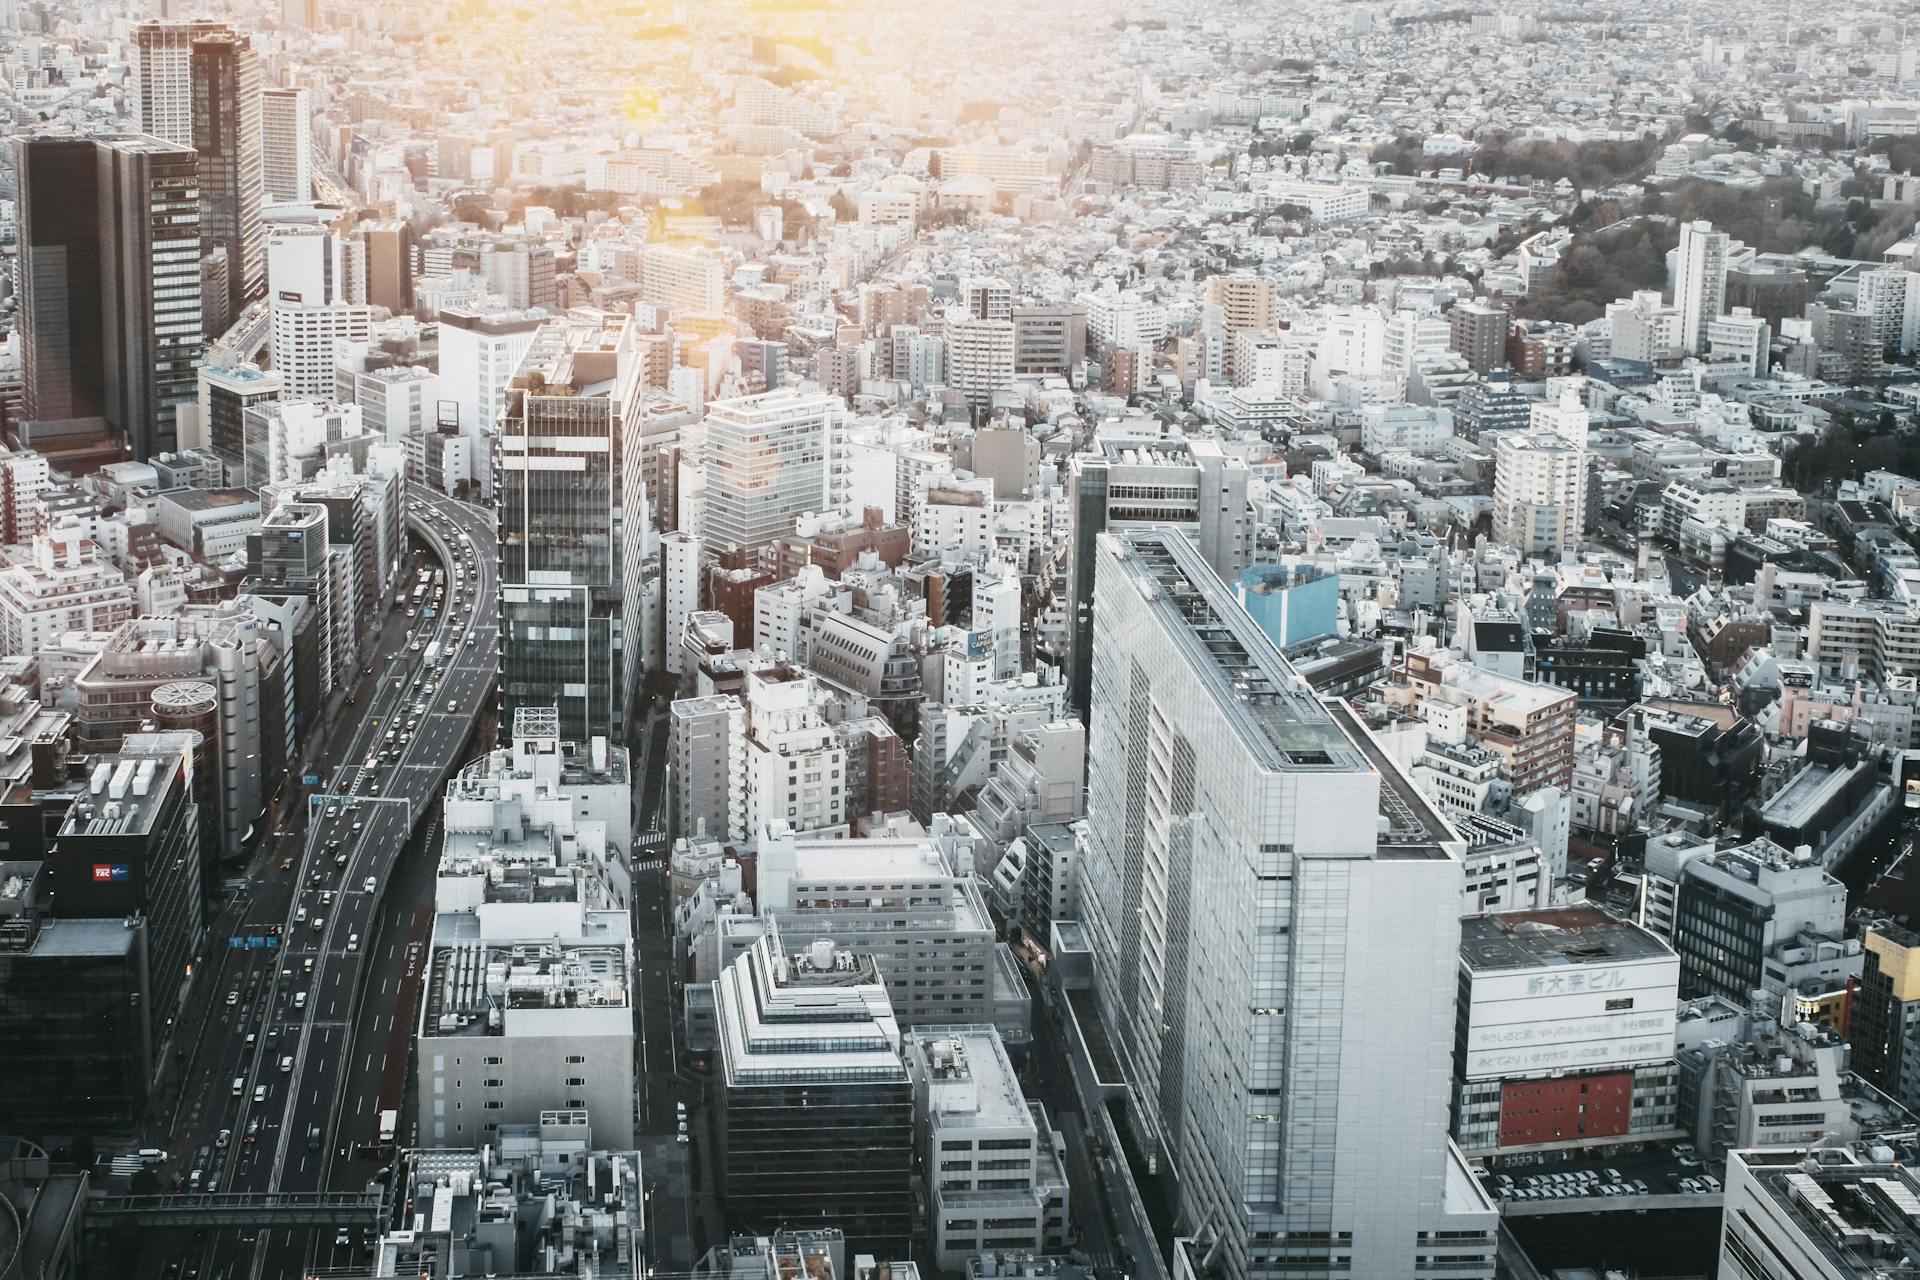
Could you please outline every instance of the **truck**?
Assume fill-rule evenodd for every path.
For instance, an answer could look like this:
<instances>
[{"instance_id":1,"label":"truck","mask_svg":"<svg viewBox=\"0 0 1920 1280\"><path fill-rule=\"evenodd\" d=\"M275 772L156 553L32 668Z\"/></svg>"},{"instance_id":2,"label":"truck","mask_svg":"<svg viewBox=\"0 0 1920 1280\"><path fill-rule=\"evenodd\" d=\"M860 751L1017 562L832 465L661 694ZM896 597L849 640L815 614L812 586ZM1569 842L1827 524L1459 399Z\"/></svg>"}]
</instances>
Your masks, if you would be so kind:
<instances>
[{"instance_id":1,"label":"truck","mask_svg":"<svg viewBox=\"0 0 1920 1280\"><path fill-rule=\"evenodd\" d=\"M384 1146L392 1144L395 1139L397 1128L398 1114L397 1110L382 1110L379 1114L378 1142Z\"/></svg>"},{"instance_id":2,"label":"truck","mask_svg":"<svg viewBox=\"0 0 1920 1280\"><path fill-rule=\"evenodd\" d=\"M423 655L423 665L430 668L437 662L441 647L440 641L436 640L426 646Z\"/></svg>"}]
</instances>

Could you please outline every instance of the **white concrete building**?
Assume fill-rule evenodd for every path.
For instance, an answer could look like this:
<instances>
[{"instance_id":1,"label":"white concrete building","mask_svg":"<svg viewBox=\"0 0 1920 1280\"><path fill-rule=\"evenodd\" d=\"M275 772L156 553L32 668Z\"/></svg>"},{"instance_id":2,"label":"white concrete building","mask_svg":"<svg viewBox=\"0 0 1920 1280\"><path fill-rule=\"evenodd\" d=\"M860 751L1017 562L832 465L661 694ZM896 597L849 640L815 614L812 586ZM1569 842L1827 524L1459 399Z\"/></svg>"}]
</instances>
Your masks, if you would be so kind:
<instances>
[{"instance_id":1,"label":"white concrete building","mask_svg":"<svg viewBox=\"0 0 1920 1280\"><path fill-rule=\"evenodd\" d=\"M917 1151L926 1176L933 1252L942 1271L961 1271L976 1255L997 1249L1046 1254L1066 1248L1070 1226L1063 1140L1053 1129L1040 1105L1027 1100L998 1031L990 1024L920 1026L905 1037L904 1054L914 1088Z\"/></svg>"},{"instance_id":2,"label":"white concrete building","mask_svg":"<svg viewBox=\"0 0 1920 1280\"><path fill-rule=\"evenodd\" d=\"M1281 180L1271 182L1255 194L1255 208L1263 212L1271 212L1283 206L1291 206L1302 211L1308 220L1315 223L1338 223L1363 218L1370 207L1371 196L1367 188L1306 181Z\"/></svg>"},{"instance_id":3,"label":"white concrete building","mask_svg":"<svg viewBox=\"0 0 1920 1280\"><path fill-rule=\"evenodd\" d=\"M1749 308L1737 307L1728 314L1714 318L1706 325L1703 357L1715 363L1727 362L1737 364L1751 376L1762 376L1769 368L1771 329L1764 319L1754 316Z\"/></svg>"},{"instance_id":4,"label":"white concrete building","mask_svg":"<svg viewBox=\"0 0 1920 1280\"><path fill-rule=\"evenodd\" d=\"M271 362L284 381L288 397L305 400L332 397L336 392L338 367L336 343L365 343L371 334L374 308L339 301L328 305L301 305L276 301L271 304L269 347Z\"/></svg>"},{"instance_id":5,"label":"white concrete building","mask_svg":"<svg viewBox=\"0 0 1920 1280\"><path fill-rule=\"evenodd\" d=\"M678 677L684 668L683 640L688 616L700 608L702 546L700 540L677 530L660 537L662 566L663 632L661 645L662 663L665 670Z\"/></svg>"},{"instance_id":6,"label":"white concrete building","mask_svg":"<svg viewBox=\"0 0 1920 1280\"><path fill-rule=\"evenodd\" d=\"M32 656L67 631L111 632L133 616L134 589L123 571L102 557L95 543L74 530L58 529L34 536L28 560L0 568L0 654Z\"/></svg>"},{"instance_id":7,"label":"white concrete building","mask_svg":"<svg viewBox=\"0 0 1920 1280\"><path fill-rule=\"evenodd\" d=\"M787 389L757 395L713 401L706 414L706 489L701 535L711 553L759 548L792 531L799 516L838 505L833 465L842 448L846 408L839 396Z\"/></svg>"},{"instance_id":8,"label":"white concrete building","mask_svg":"<svg viewBox=\"0 0 1920 1280\"><path fill-rule=\"evenodd\" d=\"M737 697L717 695L674 700L669 710L669 781L672 833L676 838L706 838L731 843L746 839L746 710Z\"/></svg>"},{"instance_id":9,"label":"white concrete building","mask_svg":"<svg viewBox=\"0 0 1920 1280\"><path fill-rule=\"evenodd\" d=\"M633 1143L634 1053L629 869L631 785L625 752L600 740L579 747L561 743L553 709L528 708L516 715L512 743L462 771L446 787L444 842L435 884L436 917L428 952L418 1035L419 1136L423 1145L466 1147L495 1143L501 1126L537 1123L545 1110L586 1110L595 1130L623 1149Z\"/></svg>"},{"instance_id":10,"label":"white concrete building","mask_svg":"<svg viewBox=\"0 0 1920 1280\"><path fill-rule=\"evenodd\" d=\"M1092 955L1093 1000L1070 1003L1076 1021L1098 1016L1114 1052L1091 1063L1097 1077L1123 1087L1127 1120L1143 1145L1178 1174L1177 1230L1212 1232L1221 1273L1236 1280L1347 1265L1355 1276L1412 1276L1444 1263L1451 1275L1493 1275L1495 1215L1447 1134L1464 843L1342 702L1317 699L1186 538L1166 529L1101 533L1098 537L1086 856L1080 862L1082 919ZM1340 1070L1304 1070L1302 1063L1336 1061Z\"/></svg>"},{"instance_id":11,"label":"white concrete building","mask_svg":"<svg viewBox=\"0 0 1920 1280\"><path fill-rule=\"evenodd\" d=\"M947 563L983 562L994 547L994 487L991 478L979 477L963 480L949 476L925 482L917 498L912 532L914 558L935 557Z\"/></svg>"},{"instance_id":12,"label":"white concrete building","mask_svg":"<svg viewBox=\"0 0 1920 1280\"><path fill-rule=\"evenodd\" d=\"M1109 347L1130 349L1156 344L1166 337L1169 328L1165 308L1145 301L1132 292L1105 291L1081 293L1074 302L1086 308L1088 337Z\"/></svg>"},{"instance_id":13,"label":"white concrete building","mask_svg":"<svg viewBox=\"0 0 1920 1280\"><path fill-rule=\"evenodd\" d=\"M722 256L705 248L661 244L646 246L641 255L642 298L647 302L681 311L709 314L722 313L725 303L725 263Z\"/></svg>"},{"instance_id":14,"label":"white concrete building","mask_svg":"<svg viewBox=\"0 0 1920 1280\"><path fill-rule=\"evenodd\" d=\"M764 672L748 672L745 691L747 740L744 761L747 838L758 840L771 825L780 822L802 834L841 827L847 819L846 753L822 713L825 696L812 674L785 666Z\"/></svg>"},{"instance_id":15,"label":"white concrete building","mask_svg":"<svg viewBox=\"0 0 1920 1280\"><path fill-rule=\"evenodd\" d=\"M303 203L312 200L313 153L312 120L310 91L305 88L268 87L262 90L262 174L263 200L267 203Z\"/></svg>"},{"instance_id":16,"label":"white concrete building","mask_svg":"<svg viewBox=\"0 0 1920 1280\"><path fill-rule=\"evenodd\" d=\"M1671 948L1652 933L1587 906L1468 916L1463 922L1458 1044L1465 1045L1455 1082L1454 1136L1468 1155L1527 1150L1606 1146L1673 1134L1679 1076L1674 1058L1680 960Z\"/></svg>"},{"instance_id":17,"label":"white concrete building","mask_svg":"<svg viewBox=\"0 0 1920 1280\"><path fill-rule=\"evenodd\" d=\"M1913 1268L1910 1259L1920 1256L1920 1227L1914 1206L1920 1202L1920 1180L1913 1153L1904 1142L1900 1148L1876 1140L1844 1145L1825 1143L1798 1148L1736 1150L1727 1157L1717 1280L1872 1280Z\"/></svg>"},{"instance_id":18,"label":"white concrete building","mask_svg":"<svg viewBox=\"0 0 1920 1280\"><path fill-rule=\"evenodd\" d=\"M1014 381L1014 327L1010 319L991 320L966 317L950 319L947 326L948 364L948 381L970 407L983 408L990 406L995 393L1011 386Z\"/></svg>"},{"instance_id":19,"label":"white concrete building","mask_svg":"<svg viewBox=\"0 0 1920 1280\"><path fill-rule=\"evenodd\" d=\"M505 388L526 353L546 314L540 312L497 310L482 311L452 306L439 312L439 372L441 396L453 403L460 434L470 442L475 472L483 478L483 491L491 493L491 441L503 408Z\"/></svg>"},{"instance_id":20,"label":"white concrete building","mask_svg":"<svg viewBox=\"0 0 1920 1280\"><path fill-rule=\"evenodd\" d=\"M1674 261L1674 310L1679 314L1681 347L1686 355L1698 354L1704 349L1708 325L1725 311L1727 262L1731 238L1705 221L1682 223Z\"/></svg>"}]
</instances>

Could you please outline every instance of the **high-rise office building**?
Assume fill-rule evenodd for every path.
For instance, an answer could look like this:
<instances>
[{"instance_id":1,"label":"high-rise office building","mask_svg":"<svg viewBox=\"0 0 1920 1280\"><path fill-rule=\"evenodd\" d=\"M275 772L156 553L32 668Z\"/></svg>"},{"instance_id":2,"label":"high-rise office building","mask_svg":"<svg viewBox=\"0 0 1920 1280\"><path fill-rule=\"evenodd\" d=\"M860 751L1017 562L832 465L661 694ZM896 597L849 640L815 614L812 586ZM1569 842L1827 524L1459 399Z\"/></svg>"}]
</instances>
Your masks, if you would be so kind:
<instances>
[{"instance_id":1,"label":"high-rise office building","mask_svg":"<svg viewBox=\"0 0 1920 1280\"><path fill-rule=\"evenodd\" d=\"M515 311L483 313L459 308L443 308L439 314L441 341L441 388L456 416L460 433L475 439L495 428L504 400L504 389L545 319L538 315Z\"/></svg>"},{"instance_id":2,"label":"high-rise office building","mask_svg":"<svg viewBox=\"0 0 1920 1280\"><path fill-rule=\"evenodd\" d=\"M303 88L267 88L261 94L261 182L264 203L302 203L312 199L313 150L310 90Z\"/></svg>"},{"instance_id":3,"label":"high-rise office building","mask_svg":"<svg viewBox=\"0 0 1920 1280\"><path fill-rule=\"evenodd\" d=\"M1674 263L1674 307L1679 314L1681 347L1687 355L1699 354L1705 340L1707 326L1725 311L1729 235L1715 230L1706 220L1682 223Z\"/></svg>"},{"instance_id":4,"label":"high-rise office building","mask_svg":"<svg viewBox=\"0 0 1920 1280\"><path fill-rule=\"evenodd\" d=\"M221 333L248 303L261 296L265 288L264 232L260 218L262 199L262 109L258 60L248 40L224 29L198 37L191 46L190 63L193 115L193 145L199 156L202 252L226 250L227 294L221 315L207 319L206 329Z\"/></svg>"},{"instance_id":5,"label":"high-rise office building","mask_svg":"<svg viewBox=\"0 0 1920 1280\"><path fill-rule=\"evenodd\" d=\"M199 214L195 153L190 147L122 135L31 135L15 140L20 219L20 325L23 349L22 417L28 421L100 417L121 434L138 460L176 447L176 409L195 395L195 366L204 345L201 312Z\"/></svg>"},{"instance_id":6,"label":"high-rise office building","mask_svg":"<svg viewBox=\"0 0 1920 1280\"><path fill-rule=\"evenodd\" d=\"M98 417L105 410L104 359L101 338L101 257L97 145L91 136L22 134L13 141L18 227L18 321L22 350L22 419L30 421Z\"/></svg>"},{"instance_id":7,"label":"high-rise office building","mask_svg":"<svg viewBox=\"0 0 1920 1280\"><path fill-rule=\"evenodd\" d=\"M1853 1070L1910 1109L1920 1104L1920 936L1902 926L1883 920L1869 927L1864 935L1864 971L1851 999L1848 1036Z\"/></svg>"},{"instance_id":8,"label":"high-rise office building","mask_svg":"<svg viewBox=\"0 0 1920 1280\"><path fill-rule=\"evenodd\" d=\"M225 24L207 20L147 21L134 25L132 80L134 126L139 133L184 146L194 145L193 87L191 62L193 42L204 36L232 31Z\"/></svg>"},{"instance_id":9,"label":"high-rise office building","mask_svg":"<svg viewBox=\"0 0 1920 1280\"><path fill-rule=\"evenodd\" d=\"M1093 962L1093 1001L1124 1082L1127 1124L1176 1180L1179 1229L1202 1236L1223 1277L1493 1275L1497 1218L1447 1134L1465 844L1343 702L1319 700L1232 597L1231 590L1182 533L1150 527L1098 535L1086 854L1081 866L1082 915Z\"/></svg>"},{"instance_id":10,"label":"high-rise office building","mask_svg":"<svg viewBox=\"0 0 1920 1280\"><path fill-rule=\"evenodd\" d=\"M137 461L178 448L177 411L197 400L197 368L206 344L201 310L198 157L193 148L151 138L120 138L100 141L97 151L101 257L100 286L101 337L105 355L105 419L122 434Z\"/></svg>"},{"instance_id":11,"label":"high-rise office building","mask_svg":"<svg viewBox=\"0 0 1920 1280\"><path fill-rule=\"evenodd\" d=\"M199 861L201 816L193 800L185 755L121 752L88 758L87 789L67 810L48 861L51 912L65 918L144 918L149 984L146 1012L150 1042L157 1048L164 1042L188 986L207 926Z\"/></svg>"},{"instance_id":12,"label":"high-rise office building","mask_svg":"<svg viewBox=\"0 0 1920 1280\"><path fill-rule=\"evenodd\" d=\"M913 1090L902 1053L902 1035L873 955L855 955L821 939L796 955L786 954L776 928L758 941L712 984L719 1043L715 1054L720 1087L722 1144L720 1171L730 1225L747 1228L839 1226L851 1247L895 1257L904 1252L910 1234L913 1202Z\"/></svg>"},{"instance_id":13,"label":"high-rise office building","mask_svg":"<svg viewBox=\"0 0 1920 1280\"><path fill-rule=\"evenodd\" d=\"M834 505L833 466L847 409L837 396L785 389L760 395L714 401L705 418L707 445L707 481L704 538L710 552L757 550L792 532L801 514L823 511Z\"/></svg>"},{"instance_id":14,"label":"high-rise office building","mask_svg":"<svg viewBox=\"0 0 1920 1280\"><path fill-rule=\"evenodd\" d=\"M628 538L646 526L645 494L624 495L622 481L627 415L637 409L643 390L630 317L604 316L550 322L538 330L507 390L494 471L500 542L502 726L510 725L520 707L557 707L562 739L582 743L600 735L622 741L627 699L635 689L641 635L627 633L623 595Z\"/></svg>"},{"instance_id":15,"label":"high-rise office building","mask_svg":"<svg viewBox=\"0 0 1920 1280\"><path fill-rule=\"evenodd\" d=\"M1253 541L1253 523L1248 504L1249 471L1242 459L1224 452L1216 441L1116 440L1103 441L1102 452L1072 457L1068 482L1072 545L1067 566L1069 641L1069 700L1085 720L1089 707L1093 653L1093 604L1096 585L1095 552L1098 536L1106 529L1168 524L1184 532L1221 577L1232 582L1248 563Z\"/></svg>"},{"instance_id":16,"label":"high-rise office building","mask_svg":"<svg viewBox=\"0 0 1920 1280\"><path fill-rule=\"evenodd\" d=\"M366 303L386 308L396 315L408 314L413 310L412 237L408 223L402 219L363 223L355 228L354 236L362 244Z\"/></svg>"}]
</instances>

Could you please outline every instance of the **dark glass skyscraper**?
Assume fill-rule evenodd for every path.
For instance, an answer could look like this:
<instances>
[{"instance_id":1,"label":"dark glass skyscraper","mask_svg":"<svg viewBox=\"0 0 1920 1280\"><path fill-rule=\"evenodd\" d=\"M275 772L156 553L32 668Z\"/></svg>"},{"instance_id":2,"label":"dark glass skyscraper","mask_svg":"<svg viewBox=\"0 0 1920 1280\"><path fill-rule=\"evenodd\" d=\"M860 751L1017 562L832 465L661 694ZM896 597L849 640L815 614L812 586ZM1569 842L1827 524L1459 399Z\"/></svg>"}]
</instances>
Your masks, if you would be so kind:
<instances>
[{"instance_id":1,"label":"dark glass skyscraper","mask_svg":"<svg viewBox=\"0 0 1920 1280\"><path fill-rule=\"evenodd\" d=\"M199 36L192 42L191 67L193 145L197 153L201 211L201 239L203 254L225 248L228 286L222 315L206 319L208 332L220 332L247 303L261 296L265 289L264 235L260 216L262 201L262 104L258 60L247 39L224 30Z\"/></svg>"},{"instance_id":2,"label":"dark glass skyscraper","mask_svg":"<svg viewBox=\"0 0 1920 1280\"><path fill-rule=\"evenodd\" d=\"M519 707L558 707L562 741L584 741L601 734L619 741L625 728L627 638L623 624L623 538L622 473L624 421L643 389L628 317L607 316L591 320L569 319L541 327L507 388L495 477L500 532L501 726L510 726Z\"/></svg>"},{"instance_id":3,"label":"dark glass skyscraper","mask_svg":"<svg viewBox=\"0 0 1920 1280\"><path fill-rule=\"evenodd\" d=\"M97 152L102 261L100 284L101 331L106 355L106 418L122 433L137 460L177 449L177 410L197 399L197 368L204 350L199 263L201 253L197 155L193 148L148 138L122 137L100 140Z\"/></svg>"},{"instance_id":4,"label":"dark glass skyscraper","mask_svg":"<svg viewBox=\"0 0 1920 1280\"><path fill-rule=\"evenodd\" d=\"M28 420L100 417L119 432L138 460L177 446L176 410L196 398L196 367L204 346L199 274L200 216L195 150L153 138L121 135L44 134L15 140L20 216L21 329L25 359L22 416Z\"/></svg>"},{"instance_id":5,"label":"dark glass skyscraper","mask_svg":"<svg viewBox=\"0 0 1920 1280\"><path fill-rule=\"evenodd\" d=\"M22 135L13 141L18 194L19 280L19 323L23 347L23 419L56 420L101 416L104 409L104 368L101 344L100 289L101 255L97 161L95 139L81 135Z\"/></svg>"}]
</instances>

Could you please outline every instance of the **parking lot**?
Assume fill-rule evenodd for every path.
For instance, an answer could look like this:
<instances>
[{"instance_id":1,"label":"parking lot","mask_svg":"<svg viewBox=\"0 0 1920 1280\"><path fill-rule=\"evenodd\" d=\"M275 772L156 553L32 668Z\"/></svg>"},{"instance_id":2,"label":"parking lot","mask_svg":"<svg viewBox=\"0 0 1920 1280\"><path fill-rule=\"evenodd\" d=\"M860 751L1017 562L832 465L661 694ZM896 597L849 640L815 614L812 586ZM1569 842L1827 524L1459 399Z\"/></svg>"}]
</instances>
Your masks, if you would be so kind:
<instances>
[{"instance_id":1,"label":"parking lot","mask_svg":"<svg viewBox=\"0 0 1920 1280\"><path fill-rule=\"evenodd\" d=\"M1498 1198L1519 1201L1646 1195L1715 1194L1721 1190L1718 1178L1704 1166L1692 1144L1683 1142L1665 1146L1648 1145L1637 1151L1600 1154L1581 1152L1520 1153L1488 1161L1492 1166L1481 1179L1490 1193Z\"/></svg>"}]
</instances>

